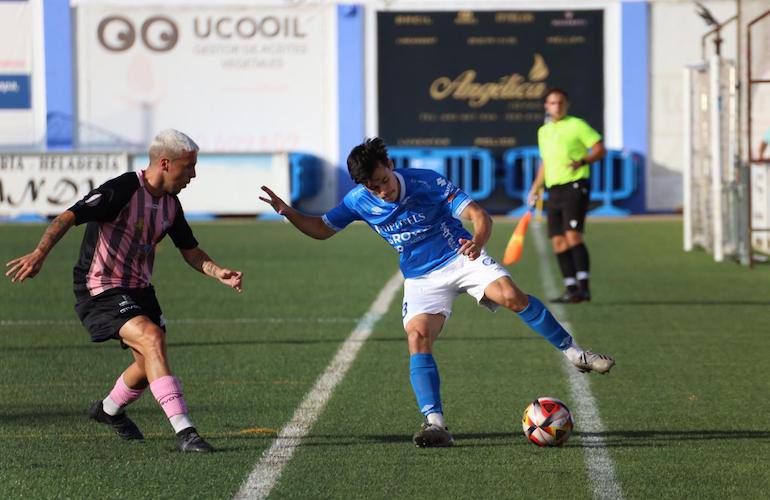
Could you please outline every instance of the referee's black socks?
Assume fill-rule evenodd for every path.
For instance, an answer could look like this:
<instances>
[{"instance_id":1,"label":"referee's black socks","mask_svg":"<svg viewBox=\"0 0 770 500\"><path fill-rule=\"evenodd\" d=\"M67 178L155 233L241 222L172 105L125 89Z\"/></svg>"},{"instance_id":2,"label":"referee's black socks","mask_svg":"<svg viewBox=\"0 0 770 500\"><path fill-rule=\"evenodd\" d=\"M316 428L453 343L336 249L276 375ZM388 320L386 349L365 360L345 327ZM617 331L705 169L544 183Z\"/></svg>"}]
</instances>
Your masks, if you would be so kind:
<instances>
[{"instance_id":1,"label":"referee's black socks","mask_svg":"<svg viewBox=\"0 0 770 500\"><path fill-rule=\"evenodd\" d=\"M589 270L590 264L589 256L587 248L583 242L573 247L568 251L572 257L576 274L581 290L588 291Z\"/></svg>"},{"instance_id":2,"label":"referee's black socks","mask_svg":"<svg viewBox=\"0 0 770 500\"><path fill-rule=\"evenodd\" d=\"M561 272L563 276L566 288L572 291L576 290L576 271L575 262L570 248L564 251L556 254L556 256Z\"/></svg>"}]
</instances>

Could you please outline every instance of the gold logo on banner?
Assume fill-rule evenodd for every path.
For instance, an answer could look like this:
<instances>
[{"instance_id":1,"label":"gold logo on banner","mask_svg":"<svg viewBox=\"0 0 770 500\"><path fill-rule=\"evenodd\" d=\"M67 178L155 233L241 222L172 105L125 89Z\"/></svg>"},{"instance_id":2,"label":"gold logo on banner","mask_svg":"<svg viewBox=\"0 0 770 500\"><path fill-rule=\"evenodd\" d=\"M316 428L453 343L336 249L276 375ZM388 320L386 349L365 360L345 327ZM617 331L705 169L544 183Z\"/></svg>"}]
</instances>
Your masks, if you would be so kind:
<instances>
[{"instance_id":1,"label":"gold logo on banner","mask_svg":"<svg viewBox=\"0 0 770 500\"><path fill-rule=\"evenodd\" d=\"M477 108L482 107L492 100L515 99L538 99L544 97L547 87L546 79L549 75L549 70L543 57L536 53L534 57L535 61L528 74L528 80L518 73L514 73L502 77L496 82L480 83L475 81L478 72L471 69L464 71L454 79L446 76L440 77L433 81L430 87L430 97L435 100L441 100L451 97L458 100L467 100L470 107Z\"/></svg>"},{"instance_id":2,"label":"gold logo on banner","mask_svg":"<svg viewBox=\"0 0 770 500\"><path fill-rule=\"evenodd\" d=\"M459 11L454 21L455 24L462 25L475 25L479 22L472 11Z\"/></svg>"}]
</instances>

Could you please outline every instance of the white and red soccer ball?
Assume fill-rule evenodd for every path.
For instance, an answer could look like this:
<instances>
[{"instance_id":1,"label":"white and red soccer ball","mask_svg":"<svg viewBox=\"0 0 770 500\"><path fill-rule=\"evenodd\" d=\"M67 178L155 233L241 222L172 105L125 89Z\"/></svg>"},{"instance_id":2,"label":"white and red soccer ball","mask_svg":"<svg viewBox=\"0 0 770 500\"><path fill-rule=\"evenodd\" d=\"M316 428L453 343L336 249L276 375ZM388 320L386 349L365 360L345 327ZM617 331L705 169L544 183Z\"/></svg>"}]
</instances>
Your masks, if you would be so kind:
<instances>
[{"instance_id":1,"label":"white and red soccer ball","mask_svg":"<svg viewBox=\"0 0 770 500\"><path fill-rule=\"evenodd\" d=\"M573 420L569 409L561 400L551 397L540 397L529 404L523 414L522 425L524 433L528 440L539 446L559 446L568 440L573 428Z\"/></svg>"}]
</instances>

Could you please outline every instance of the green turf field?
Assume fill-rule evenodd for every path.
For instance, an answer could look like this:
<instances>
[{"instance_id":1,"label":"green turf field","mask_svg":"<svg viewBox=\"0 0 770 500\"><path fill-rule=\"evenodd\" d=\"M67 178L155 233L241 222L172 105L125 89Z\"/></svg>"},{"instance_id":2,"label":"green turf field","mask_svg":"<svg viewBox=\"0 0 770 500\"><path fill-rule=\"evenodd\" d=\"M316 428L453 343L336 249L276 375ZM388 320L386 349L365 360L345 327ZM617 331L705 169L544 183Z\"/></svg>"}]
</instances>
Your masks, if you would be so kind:
<instances>
[{"instance_id":1,"label":"green turf field","mask_svg":"<svg viewBox=\"0 0 770 500\"><path fill-rule=\"evenodd\" d=\"M232 498L383 287L398 268L392 249L363 225L355 225L326 242L311 241L282 222L193 224L201 246L222 264L245 272L244 292L240 295L189 269L168 240L159 247L153 280L168 322L169 358L183 384L192 419L219 452L205 457L175 453L172 429L149 393L128 410L147 437L141 444L124 442L85 416L90 401L103 398L130 358L116 343L92 344L72 310L71 271L80 242L81 228L73 229L54 250L39 277L18 285L0 283L0 498ZM617 365L609 376L587 375L605 430L599 437L608 455L624 498L770 498L770 328L770 266L747 269L732 263L715 264L706 254L681 252L681 223L677 221L590 222L587 240L591 252L594 301L563 308L580 344L616 357ZM448 423L457 443L453 449L415 449L410 438L421 422L408 380L408 355L401 325L400 292L359 352L358 356L272 489L275 498L591 498L595 489L579 420L572 438L560 449L541 449L525 441L519 421L526 405L536 396L556 396L574 407L560 355L507 311L490 314L462 296L435 349ZM34 248L44 226L1 225L0 259L3 263ZM521 262L510 268L520 288L542 297L545 290L532 227ZM488 250L499 258L513 224L498 221ZM545 256L556 277L555 258Z\"/></svg>"}]
</instances>

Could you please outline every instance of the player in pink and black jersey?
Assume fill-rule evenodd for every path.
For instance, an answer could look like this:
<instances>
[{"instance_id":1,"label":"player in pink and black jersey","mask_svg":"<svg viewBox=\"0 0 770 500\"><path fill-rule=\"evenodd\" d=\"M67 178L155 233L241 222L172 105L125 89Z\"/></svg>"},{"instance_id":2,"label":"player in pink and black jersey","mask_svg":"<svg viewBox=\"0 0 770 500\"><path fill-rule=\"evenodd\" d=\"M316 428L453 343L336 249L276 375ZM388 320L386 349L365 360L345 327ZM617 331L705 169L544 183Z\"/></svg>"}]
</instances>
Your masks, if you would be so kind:
<instances>
[{"instance_id":1,"label":"player in pink and black jersey","mask_svg":"<svg viewBox=\"0 0 770 500\"><path fill-rule=\"evenodd\" d=\"M212 452L214 448L200 437L188 414L180 382L170 371L166 352L165 321L150 280L152 272L156 245L168 234L188 264L195 269L241 292L242 273L218 266L200 247L186 220L177 194L195 177L198 146L186 134L170 129L161 132L155 137L149 150L150 164L144 171L126 173L103 184L53 220L33 252L8 262L6 275L15 283L37 276L50 250L73 225L87 223L78 261L74 269L74 288L77 314L95 343L117 338L124 348L130 348L135 360L118 378L113 388L104 400L93 402L89 411L91 418L112 428L123 439L144 439L138 428L125 414L124 408L139 398L148 386L167 416L177 435L177 444L180 451Z\"/></svg>"}]
</instances>

